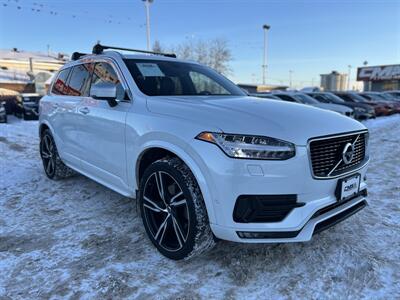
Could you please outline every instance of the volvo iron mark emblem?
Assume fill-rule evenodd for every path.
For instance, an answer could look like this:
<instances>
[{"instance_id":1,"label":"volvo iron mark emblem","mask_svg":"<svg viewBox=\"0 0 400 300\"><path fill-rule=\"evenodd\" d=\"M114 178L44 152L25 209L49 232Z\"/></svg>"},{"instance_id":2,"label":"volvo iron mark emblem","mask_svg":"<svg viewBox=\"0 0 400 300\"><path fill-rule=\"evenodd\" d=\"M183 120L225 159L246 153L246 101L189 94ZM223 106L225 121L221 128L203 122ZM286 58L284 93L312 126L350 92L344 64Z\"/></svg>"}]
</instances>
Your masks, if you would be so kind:
<instances>
[{"instance_id":1,"label":"volvo iron mark emblem","mask_svg":"<svg viewBox=\"0 0 400 300\"><path fill-rule=\"evenodd\" d=\"M347 143L344 148L342 153L342 157L343 161L346 165L351 163L352 160L354 155L354 145L351 143Z\"/></svg>"}]
</instances>

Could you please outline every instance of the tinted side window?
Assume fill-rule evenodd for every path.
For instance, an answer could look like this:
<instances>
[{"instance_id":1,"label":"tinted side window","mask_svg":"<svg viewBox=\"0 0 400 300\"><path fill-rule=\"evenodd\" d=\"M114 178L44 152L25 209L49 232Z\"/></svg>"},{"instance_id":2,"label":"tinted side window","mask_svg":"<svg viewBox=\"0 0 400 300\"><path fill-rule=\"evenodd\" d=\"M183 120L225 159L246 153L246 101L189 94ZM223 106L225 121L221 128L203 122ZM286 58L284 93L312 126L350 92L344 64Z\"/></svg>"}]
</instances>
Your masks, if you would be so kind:
<instances>
[{"instance_id":1,"label":"tinted side window","mask_svg":"<svg viewBox=\"0 0 400 300\"><path fill-rule=\"evenodd\" d=\"M101 62L100 63L96 63L94 69L92 78L92 82L91 84L92 86L100 83L107 83L115 85L117 90L117 99L121 99L120 100L124 99L125 93L125 91L120 80L119 79L117 74L114 69L109 63Z\"/></svg>"},{"instance_id":2,"label":"tinted side window","mask_svg":"<svg viewBox=\"0 0 400 300\"><path fill-rule=\"evenodd\" d=\"M319 95L315 95L314 98L320 102L324 103L328 103L330 102L329 100L324 98L323 96Z\"/></svg>"},{"instance_id":3,"label":"tinted side window","mask_svg":"<svg viewBox=\"0 0 400 300\"><path fill-rule=\"evenodd\" d=\"M345 100L345 101L352 102L354 101L347 95L345 94L339 94L338 96Z\"/></svg>"},{"instance_id":4,"label":"tinted side window","mask_svg":"<svg viewBox=\"0 0 400 300\"><path fill-rule=\"evenodd\" d=\"M68 76L70 72L71 68L69 68L62 70L58 75L58 76L52 87L51 93L58 95L67 95L68 93L68 89L67 82Z\"/></svg>"},{"instance_id":5,"label":"tinted side window","mask_svg":"<svg viewBox=\"0 0 400 300\"><path fill-rule=\"evenodd\" d=\"M83 64L75 66L74 66L70 77L69 84L69 89L68 94L71 96L84 96L84 97L89 95L90 81L90 77L92 66L91 64Z\"/></svg>"},{"instance_id":6,"label":"tinted side window","mask_svg":"<svg viewBox=\"0 0 400 300\"><path fill-rule=\"evenodd\" d=\"M294 99L286 95L276 95L283 100L291 102L296 102Z\"/></svg>"}]
</instances>

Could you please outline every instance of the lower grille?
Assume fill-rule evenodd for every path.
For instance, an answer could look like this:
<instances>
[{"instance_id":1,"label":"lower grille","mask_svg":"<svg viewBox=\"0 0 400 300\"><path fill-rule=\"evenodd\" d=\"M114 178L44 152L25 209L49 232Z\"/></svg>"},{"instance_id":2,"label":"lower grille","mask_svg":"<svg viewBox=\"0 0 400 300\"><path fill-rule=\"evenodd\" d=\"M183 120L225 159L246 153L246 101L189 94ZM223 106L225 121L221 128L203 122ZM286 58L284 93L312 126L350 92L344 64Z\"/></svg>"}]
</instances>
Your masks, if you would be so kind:
<instances>
[{"instance_id":1,"label":"lower grille","mask_svg":"<svg viewBox=\"0 0 400 300\"><path fill-rule=\"evenodd\" d=\"M236 201L233 216L234 221L238 223L255 223L278 222L282 221L294 208L304 206L304 203L297 203L297 195L293 194L287 195L240 195Z\"/></svg>"},{"instance_id":2,"label":"lower grille","mask_svg":"<svg viewBox=\"0 0 400 300\"><path fill-rule=\"evenodd\" d=\"M314 177L321 178L328 178L335 177L360 167L366 160L366 145L368 137L368 132L360 132L358 133L348 134L335 137L321 138L317 138L310 141L309 146L310 156L312 167ZM351 159L347 161L344 160L344 155L343 153L346 148L348 153L352 152Z\"/></svg>"}]
</instances>

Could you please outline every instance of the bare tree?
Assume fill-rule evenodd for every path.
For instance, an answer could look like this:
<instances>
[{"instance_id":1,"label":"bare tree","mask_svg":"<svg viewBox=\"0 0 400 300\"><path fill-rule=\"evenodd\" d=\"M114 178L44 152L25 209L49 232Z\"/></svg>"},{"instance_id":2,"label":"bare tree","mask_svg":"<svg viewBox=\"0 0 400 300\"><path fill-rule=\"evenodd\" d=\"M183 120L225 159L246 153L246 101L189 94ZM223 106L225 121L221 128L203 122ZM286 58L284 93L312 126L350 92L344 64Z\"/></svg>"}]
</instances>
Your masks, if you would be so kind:
<instances>
[{"instance_id":1,"label":"bare tree","mask_svg":"<svg viewBox=\"0 0 400 300\"><path fill-rule=\"evenodd\" d=\"M163 49L160 42L157 40L156 40L153 45L152 50L152 51L157 52L163 52Z\"/></svg>"},{"instance_id":2,"label":"bare tree","mask_svg":"<svg viewBox=\"0 0 400 300\"><path fill-rule=\"evenodd\" d=\"M193 60L208 66L225 75L231 74L231 69L229 64L232 59L232 55L226 40L218 38L210 40L205 41L203 40L189 40L175 46L169 47L168 52L176 53L179 58L184 59ZM157 40L153 46L153 51L162 52L162 50L165 50Z\"/></svg>"}]
</instances>

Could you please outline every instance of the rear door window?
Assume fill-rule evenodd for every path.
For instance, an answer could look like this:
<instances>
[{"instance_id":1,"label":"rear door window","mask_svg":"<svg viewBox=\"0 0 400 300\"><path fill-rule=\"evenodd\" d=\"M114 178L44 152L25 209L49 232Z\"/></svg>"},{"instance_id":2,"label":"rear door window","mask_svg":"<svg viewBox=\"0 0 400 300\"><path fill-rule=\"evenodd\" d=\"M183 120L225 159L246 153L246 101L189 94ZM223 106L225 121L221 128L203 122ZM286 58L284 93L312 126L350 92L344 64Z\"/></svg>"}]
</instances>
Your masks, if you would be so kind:
<instances>
[{"instance_id":1,"label":"rear door window","mask_svg":"<svg viewBox=\"0 0 400 300\"><path fill-rule=\"evenodd\" d=\"M56 80L53 85L52 88L51 92L56 95L67 95L68 93L68 86L67 84L68 76L70 72L71 68L67 68L59 72L59 73Z\"/></svg>"},{"instance_id":2,"label":"rear door window","mask_svg":"<svg viewBox=\"0 0 400 300\"><path fill-rule=\"evenodd\" d=\"M90 82L91 74L93 67L92 69L92 64L81 64L73 67L68 86L69 86L69 88L68 95L73 96L80 96L85 97L89 96Z\"/></svg>"}]
</instances>

